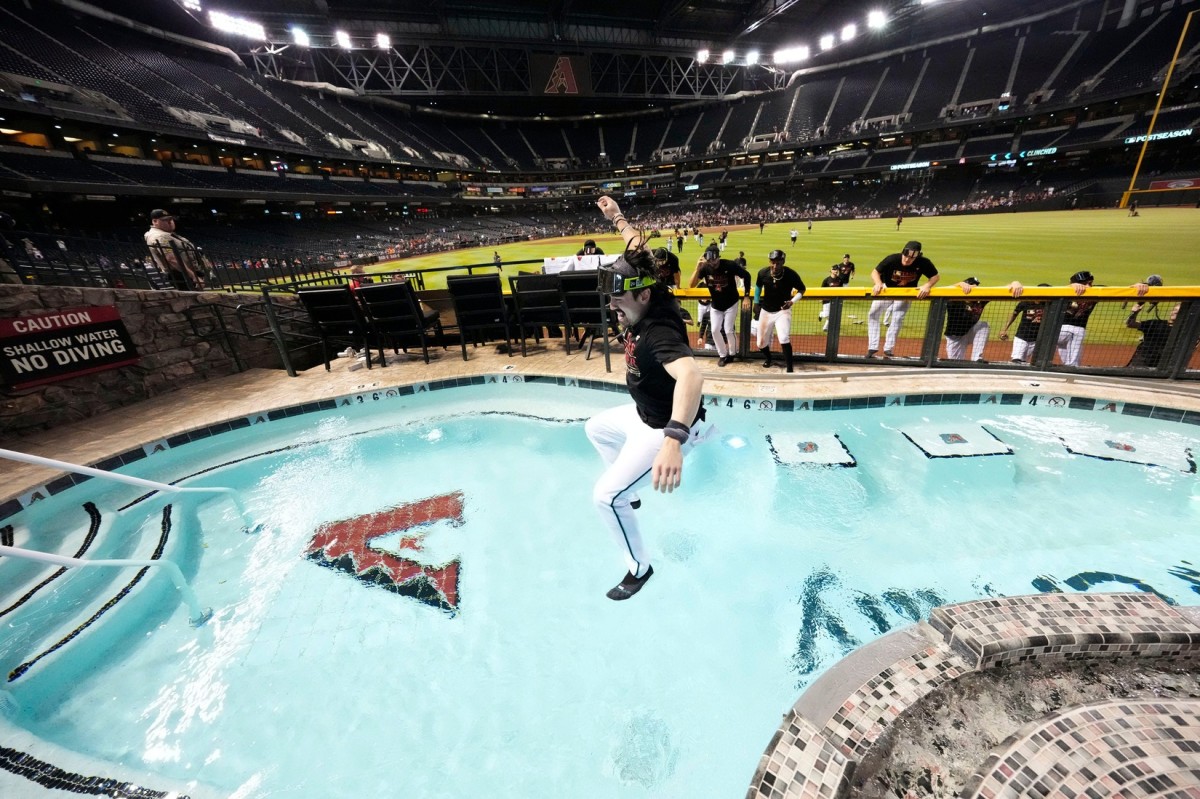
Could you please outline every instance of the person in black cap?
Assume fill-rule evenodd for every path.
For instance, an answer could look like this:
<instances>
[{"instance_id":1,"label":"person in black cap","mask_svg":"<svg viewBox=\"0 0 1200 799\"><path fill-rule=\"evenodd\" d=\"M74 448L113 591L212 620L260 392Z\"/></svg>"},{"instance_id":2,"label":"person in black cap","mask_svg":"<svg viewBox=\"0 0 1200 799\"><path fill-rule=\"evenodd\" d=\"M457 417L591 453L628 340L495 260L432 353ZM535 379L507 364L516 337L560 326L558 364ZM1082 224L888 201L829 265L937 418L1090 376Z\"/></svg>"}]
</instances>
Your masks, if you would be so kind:
<instances>
[{"instance_id":1,"label":"person in black cap","mask_svg":"<svg viewBox=\"0 0 1200 799\"><path fill-rule=\"evenodd\" d=\"M603 255L604 251L597 246L596 242L592 239L588 239L584 243L583 247L577 251L577 256L594 255Z\"/></svg>"},{"instance_id":2,"label":"person in black cap","mask_svg":"<svg viewBox=\"0 0 1200 799\"><path fill-rule=\"evenodd\" d=\"M836 265L842 278L842 286L848 285L855 272L855 264L850 258L850 254L846 253L843 257L842 261Z\"/></svg>"},{"instance_id":3,"label":"person in black cap","mask_svg":"<svg viewBox=\"0 0 1200 799\"><path fill-rule=\"evenodd\" d=\"M1002 340L1008 339L1008 330L1017 318L1021 319L1014 336L1010 360L1014 363L1031 363L1035 345L1044 317L1044 300L1026 300L1017 304L998 337ZM1039 288L1050 287L1049 283L1040 283Z\"/></svg>"},{"instance_id":4,"label":"person in black cap","mask_svg":"<svg viewBox=\"0 0 1200 799\"><path fill-rule=\"evenodd\" d=\"M651 254L657 271L658 279L669 287L678 288L681 284L681 271L678 257L663 246L653 250Z\"/></svg>"},{"instance_id":5,"label":"person in black cap","mask_svg":"<svg viewBox=\"0 0 1200 799\"><path fill-rule=\"evenodd\" d=\"M708 311L710 328L718 355L718 366L723 367L731 361L738 344L735 334L735 324L738 313L740 292L735 277L744 280L746 295L748 299L752 277L748 271L733 261L721 258L718 248L714 244L705 250L689 283L693 289L703 280L711 295L711 303Z\"/></svg>"},{"instance_id":6,"label":"person in black cap","mask_svg":"<svg viewBox=\"0 0 1200 799\"><path fill-rule=\"evenodd\" d=\"M175 233L176 223L175 217L164 209L154 209L149 216L151 228L144 233L144 240L150 251L151 257L156 266L167 276L173 288L182 291L200 290L204 288L203 269L198 248L187 239Z\"/></svg>"},{"instance_id":7,"label":"person in black cap","mask_svg":"<svg viewBox=\"0 0 1200 799\"><path fill-rule=\"evenodd\" d=\"M965 360L968 344L971 344L971 360L983 363L987 343L990 333L990 324L981 318L989 300L969 300L963 301L953 300L946 303L946 320L944 333L948 360ZM964 295L970 294L973 288L980 285L980 281L974 277L969 277L957 284ZM1023 286L1015 281L1009 284L1008 289L1014 297L1019 297L1023 291Z\"/></svg>"},{"instance_id":8,"label":"person in black cap","mask_svg":"<svg viewBox=\"0 0 1200 799\"><path fill-rule=\"evenodd\" d=\"M773 336L777 335L784 355L786 372L793 373L793 355L790 339L793 303L801 298L806 290L804 282L796 272L785 265L786 255L782 250L776 249L768 254L769 266L759 271L756 279L754 301L757 308L756 316L758 321L757 347L764 355L764 369L772 365L771 348Z\"/></svg>"},{"instance_id":9,"label":"person in black cap","mask_svg":"<svg viewBox=\"0 0 1200 799\"><path fill-rule=\"evenodd\" d=\"M843 275L839 264L836 263L830 266L830 274L822 280L821 288L842 287L846 284L846 279ZM830 314L831 300L823 298L818 317L822 322L822 332L828 331L828 319Z\"/></svg>"},{"instance_id":10,"label":"person in black cap","mask_svg":"<svg viewBox=\"0 0 1200 799\"><path fill-rule=\"evenodd\" d=\"M1080 366L1083 342L1086 334L1086 326L1089 318L1096 305L1096 300L1072 300L1065 308L1056 348L1061 364L1069 366ZM1068 281L1076 296L1081 296L1094 284L1094 277L1090 271L1080 270L1072 275Z\"/></svg>"},{"instance_id":11,"label":"person in black cap","mask_svg":"<svg viewBox=\"0 0 1200 799\"><path fill-rule=\"evenodd\" d=\"M932 262L922 254L922 244L918 241L908 241L902 252L886 256L872 271L873 288L872 293L876 296L885 293L888 288L917 288L917 298L926 298L939 279L938 271ZM884 357L894 357L894 349L910 303L905 300L885 300L874 300L868 313L868 358L874 357L879 349L881 322L884 313L890 311L891 321L888 327L884 349ZM918 286L918 278L926 277L926 282Z\"/></svg>"},{"instance_id":12,"label":"person in black cap","mask_svg":"<svg viewBox=\"0 0 1200 799\"><path fill-rule=\"evenodd\" d=\"M1063 365L1080 366L1083 344L1088 320L1097 303L1093 300L1073 300L1066 306L1056 348L1059 358ZM1094 277L1090 271L1080 270L1072 275L1069 282L1076 296L1081 296L1094 284ZM1148 282L1135 284L1130 287L1136 289L1138 296L1144 296L1150 286Z\"/></svg>"},{"instance_id":13,"label":"person in black cap","mask_svg":"<svg viewBox=\"0 0 1200 799\"><path fill-rule=\"evenodd\" d=\"M1142 303L1138 302L1133 305L1125 323L1126 327L1140 331L1144 335L1127 366L1154 368L1158 367L1164 354L1172 326L1176 320L1181 307L1179 303L1174 304L1166 319L1162 318L1158 302ZM1160 287L1164 285L1162 277L1158 275L1149 275L1145 281L1134 286L1142 294L1151 287ZM1139 314L1144 310L1148 312L1149 318L1138 319Z\"/></svg>"},{"instance_id":14,"label":"person in black cap","mask_svg":"<svg viewBox=\"0 0 1200 799\"><path fill-rule=\"evenodd\" d=\"M592 499L627 561L628 571L620 583L606 593L611 600L625 600L637 594L654 573L642 541L635 510L641 504L636 491L649 482L654 489L668 494L680 486L684 456L700 439L697 427L704 417L702 405L703 377L694 358L676 299L659 277L641 234L631 225L613 199L604 195L596 203L605 217L614 223L626 242L626 251L613 265L599 269L600 286L623 332L627 386L634 402L600 412L586 422L586 434L606 466L594 487Z\"/></svg>"}]
</instances>

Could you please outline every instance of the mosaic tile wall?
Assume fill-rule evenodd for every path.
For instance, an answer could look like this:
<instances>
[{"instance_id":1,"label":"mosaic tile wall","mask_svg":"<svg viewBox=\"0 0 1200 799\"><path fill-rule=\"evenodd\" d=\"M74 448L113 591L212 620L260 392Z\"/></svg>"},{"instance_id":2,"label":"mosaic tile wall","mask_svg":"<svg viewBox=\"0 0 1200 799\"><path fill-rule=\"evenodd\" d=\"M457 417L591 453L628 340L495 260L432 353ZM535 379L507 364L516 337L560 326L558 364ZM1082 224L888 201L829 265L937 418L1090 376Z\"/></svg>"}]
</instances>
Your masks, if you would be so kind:
<instances>
[{"instance_id":1,"label":"mosaic tile wall","mask_svg":"<svg viewBox=\"0 0 1200 799\"><path fill-rule=\"evenodd\" d=\"M980 600L935 608L929 623L944 641L895 661L857 684L823 728L792 709L771 741L752 780L746 799L836 799L844 794L855 768L892 723L908 708L936 688L968 672L1034 658L1089 658L1144 657L1165 658L1195 667L1200 661L1200 614L1181 612L1151 593L1045 594ZM1097 799L1106 796L1150 797L1160 795L1200 797L1200 700L1179 703L1118 701L1104 707L1083 706L1035 722L1012 737L975 775L971 797L1076 796ZM1080 751L1075 766L1063 762L1061 753L1068 749ZM1178 785L1194 794L1172 791ZM879 639L866 647L883 645Z\"/></svg>"}]
</instances>

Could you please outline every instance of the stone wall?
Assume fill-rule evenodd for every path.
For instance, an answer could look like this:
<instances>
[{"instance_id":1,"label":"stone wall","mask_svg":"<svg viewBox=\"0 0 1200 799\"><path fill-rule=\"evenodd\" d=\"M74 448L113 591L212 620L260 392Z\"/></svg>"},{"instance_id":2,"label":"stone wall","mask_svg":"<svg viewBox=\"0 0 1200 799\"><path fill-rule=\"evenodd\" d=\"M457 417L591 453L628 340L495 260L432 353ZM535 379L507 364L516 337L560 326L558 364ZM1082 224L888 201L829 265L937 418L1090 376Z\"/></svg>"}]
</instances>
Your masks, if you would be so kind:
<instances>
[{"instance_id":1,"label":"stone wall","mask_svg":"<svg viewBox=\"0 0 1200 799\"><path fill-rule=\"evenodd\" d=\"M95 288L0 285L0 318L14 318L73 307L115 305L140 355L140 363L17 391L0 389L0 436L7 437L86 418L192 384L239 371L226 340L208 312L195 312L199 336L186 314L189 307L217 305L225 306L227 319L233 320L232 310L239 304L259 301L261 297L210 292L193 293ZM245 367L282 368L273 338L229 337ZM249 317L248 328L255 333L268 330L265 318ZM283 305L294 305L294 298L286 297L276 301Z\"/></svg>"}]
</instances>

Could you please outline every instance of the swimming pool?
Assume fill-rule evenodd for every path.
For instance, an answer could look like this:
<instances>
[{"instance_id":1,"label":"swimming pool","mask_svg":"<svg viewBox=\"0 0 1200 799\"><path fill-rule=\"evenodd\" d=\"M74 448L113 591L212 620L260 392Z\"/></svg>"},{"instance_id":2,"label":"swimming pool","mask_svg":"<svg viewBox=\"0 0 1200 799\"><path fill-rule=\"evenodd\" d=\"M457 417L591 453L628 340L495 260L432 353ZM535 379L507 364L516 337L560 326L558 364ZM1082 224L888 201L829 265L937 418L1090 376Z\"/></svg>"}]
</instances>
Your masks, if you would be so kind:
<instances>
[{"instance_id":1,"label":"swimming pool","mask_svg":"<svg viewBox=\"0 0 1200 799\"><path fill-rule=\"evenodd\" d=\"M89 481L11 517L18 543L37 548L64 530L63 551L91 528L98 532L90 558L156 550L180 561L215 618L195 631L165 578L147 576L111 613L3 685L12 697L0 744L81 777L113 777L197 797L428 795L654 797L743 795L760 754L798 692L851 647L924 616L933 604L1042 590L1154 590L1172 601L1199 605L1196 465L1200 428L1183 412L1038 394L918 395L810 402L705 396L718 432L689 458L682 490L673 497L647 496L640 512L656 562L656 579L633 602L612 604L602 594L624 570L589 501L599 464L582 434L583 418L625 398L580 380L530 382L506 376L463 386L437 385L356 395L319 407L249 417L241 429L161 444L122 471L195 485L234 485L260 530L246 533L232 504L215 499L190 512L171 501ZM83 598L118 594L130 575L101 577L68 574L6 616L0 663L6 676L72 633L94 610ZM0 612L34 577L1 561ZM5 797L45 793L6 764L0 776ZM379 568L365 576L347 573L347 555L376 557Z\"/></svg>"}]
</instances>

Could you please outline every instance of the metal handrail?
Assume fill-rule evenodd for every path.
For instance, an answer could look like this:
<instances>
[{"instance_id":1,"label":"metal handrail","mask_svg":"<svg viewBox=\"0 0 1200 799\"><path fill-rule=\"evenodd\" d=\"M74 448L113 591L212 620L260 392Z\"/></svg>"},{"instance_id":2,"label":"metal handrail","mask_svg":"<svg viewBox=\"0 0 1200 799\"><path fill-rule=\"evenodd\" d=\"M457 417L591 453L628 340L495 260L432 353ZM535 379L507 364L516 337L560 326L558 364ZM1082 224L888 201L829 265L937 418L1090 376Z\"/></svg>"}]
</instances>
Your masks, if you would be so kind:
<instances>
[{"instance_id":1,"label":"metal handrail","mask_svg":"<svg viewBox=\"0 0 1200 799\"><path fill-rule=\"evenodd\" d=\"M44 552L8 546L0 545L0 554L18 558L42 562L69 567L144 567L157 566L165 569L192 613L188 622L194 627L200 626L212 617L213 609L203 607L194 591L175 562L165 559L114 559L94 560L73 558Z\"/></svg>"},{"instance_id":2,"label":"metal handrail","mask_svg":"<svg viewBox=\"0 0 1200 799\"><path fill-rule=\"evenodd\" d=\"M222 487L181 487L141 478L121 474L43 457L0 448L0 458L41 466L60 469L65 471L107 479L131 485L175 493L220 493L235 494L234 489Z\"/></svg>"}]
</instances>

